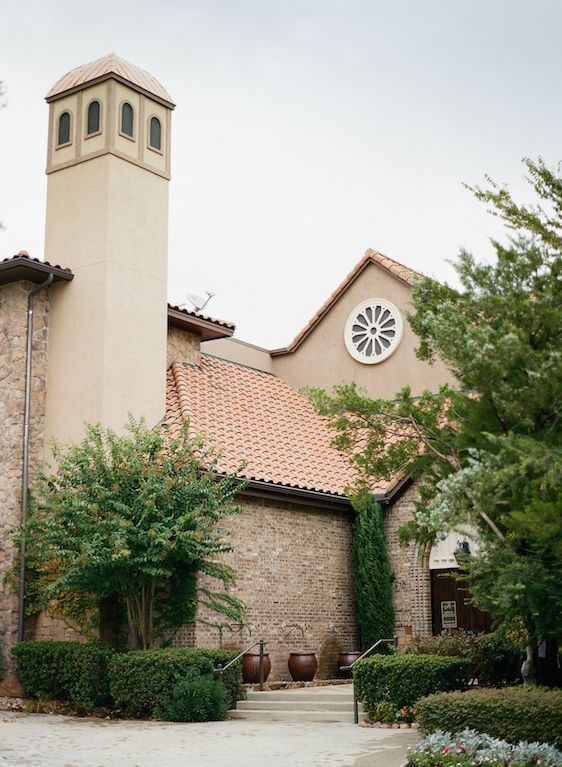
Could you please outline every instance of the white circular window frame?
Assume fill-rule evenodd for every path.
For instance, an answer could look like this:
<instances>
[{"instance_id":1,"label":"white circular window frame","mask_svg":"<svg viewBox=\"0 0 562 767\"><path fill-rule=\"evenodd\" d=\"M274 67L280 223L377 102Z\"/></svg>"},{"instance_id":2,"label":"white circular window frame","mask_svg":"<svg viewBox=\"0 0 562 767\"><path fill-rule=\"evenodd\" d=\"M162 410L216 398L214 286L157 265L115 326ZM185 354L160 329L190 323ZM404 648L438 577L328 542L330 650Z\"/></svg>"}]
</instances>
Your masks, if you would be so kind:
<instances>
[{"instance_id":1,"label":"white circular window frame","mask_svg":"<svg viewBox=\"0 0 562 767\"><path fill-rule=\"evenodd\" d=\"M363 301L355 307L348 317L344 331L344 339L347 350L354 359L363 364L367 364L371 365L381 363L395 352L399 345L403 334L403 321L401 313L395 305L385 299L379 298L371 298ZM353 327L359 314L363 313L368 307L373 307L380 306L389 311L396 322L395 328L396 332L388 348L383 351L380 355L374 356L367 356L362 352L358 351L352 340L353 331Z\"/></svg>"}]
</instances>

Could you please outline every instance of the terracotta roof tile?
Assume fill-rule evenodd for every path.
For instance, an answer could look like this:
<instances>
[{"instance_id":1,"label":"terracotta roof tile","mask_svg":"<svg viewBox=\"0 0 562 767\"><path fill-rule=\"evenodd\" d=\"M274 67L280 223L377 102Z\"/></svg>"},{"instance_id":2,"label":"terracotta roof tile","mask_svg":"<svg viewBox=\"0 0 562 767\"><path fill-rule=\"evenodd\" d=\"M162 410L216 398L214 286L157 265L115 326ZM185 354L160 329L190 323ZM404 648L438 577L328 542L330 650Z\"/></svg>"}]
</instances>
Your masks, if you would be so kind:
<instances>
[{"instance_id":1,"label":"terracotta roof tile","mask_svg":"<svg viewBox=\"0 0 562 767\"><path fill-rule=\"evenodd\" d=\"M368 249L362 258L309 321L286 348L278 349L271 352L274 356L292 352L297 348L338 299L369 263L374 263L408 284L413 285L416 280L424 279L423 275L408 267L376 251Z\"/></svg>"},{"instance_id":2,"label":"terracotta roof tile","mask_svg":"<svg viewBox=\"0 0 562 767\"><path fill-rule=\"evenodd\" d=\"M167 386L167 426L176 429L189 417L192 433L204 433L222 452L217 468L220 473L236 472L243 462L239 475L250 480L257 480L285 487L343 496L346 487L353 483L353 473L344 456L331 445L332 434L322 418L305 398L280 379L267 373L203 354L199 367L175 362L168 371ZM383 493L386 485L373 489Z\"/></svg>"},{"instance_id":3,"label":"terracotta roof tile","mask_svg":"<svg viewBox=\"0 0 562 767\"><path fill-rule=\"evenodd\" d=\"M168 305L169 308L177 311L188 316L204 320L230 329L235 330L236 327L234 323L222 320L217 319L200 313L195 311L189 310L179 305L169 304Z\"/></svg>"},{"instance_id":4,"label":"terracotta roof tile","mask_svg":"<svg viewBox=\"0 0 562 767\"><path fill-rule=\"evenodd\" d=\"M20 251L19 253L13 256L2 259L0 263L5 264L20 259L24 259L32 263L36 263L48 267L61 270L70 274L73 272L68 268L62 267L57 264L52 264L46 261L43 261L37 258L31 257L28 253L24 251Z\"/></svg>"}]
</instances>

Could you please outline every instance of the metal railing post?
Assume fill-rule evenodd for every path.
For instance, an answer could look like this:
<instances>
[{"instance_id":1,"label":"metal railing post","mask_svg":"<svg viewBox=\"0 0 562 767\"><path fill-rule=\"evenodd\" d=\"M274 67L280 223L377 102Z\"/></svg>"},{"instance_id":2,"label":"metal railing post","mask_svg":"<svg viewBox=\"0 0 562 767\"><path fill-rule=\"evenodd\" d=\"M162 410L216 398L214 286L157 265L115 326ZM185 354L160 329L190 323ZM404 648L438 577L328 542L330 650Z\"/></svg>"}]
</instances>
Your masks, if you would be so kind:
<instances>
[{"instance_id":1,"label":"metal railing post","mask_svg":"<svg viewBox=\"0 0 562 767\"><path fill-rule=\"evenodd\" d=\"M260 691L263 691L264 681L264 640L260 640L259 645L259 687Z\"/></svg>"},{"instance_id":2,"label":"metal railing post","mask_svg":"<svg viewBox=\"0 0 562 767\"><path fill-rule=\"evenodd\" d=\"M359 658L358 658L349 665L340 667L340 671L351 670L353 688L354 704L354 723L358 725L359 721L358 700L356 692L354 674L354 667L357 662L369 656L376 647L383 643L393 644L397 649L398 645L398 637L396 635L391 639L381 639L374 643L368 650L361 654Z\"/></svg>"}]
</instances>

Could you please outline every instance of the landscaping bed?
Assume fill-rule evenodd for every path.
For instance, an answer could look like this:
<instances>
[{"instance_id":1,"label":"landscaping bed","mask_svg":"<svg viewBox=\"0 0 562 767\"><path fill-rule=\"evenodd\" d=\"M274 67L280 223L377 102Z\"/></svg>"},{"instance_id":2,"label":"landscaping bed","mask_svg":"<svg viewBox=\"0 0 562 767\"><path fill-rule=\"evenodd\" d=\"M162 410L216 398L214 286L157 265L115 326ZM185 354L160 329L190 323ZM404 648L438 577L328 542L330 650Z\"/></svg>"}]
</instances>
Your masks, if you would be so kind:
<instances>
[{"instance_id":1,"label":"landscaping bed","mask_svg":"<svg viewBox=\"0 0 562 767\"><path fill-rule=\"evenodd\" d=\"M176 648L118 653L102 643L28 641L13 647L13 654L18 662L20 678L27 698L15 709L13 703L10 710L110 717L156 718L173 721L206 721L224 718L228 709L242 695L240 663L236 663L225 671L222 683L215 678L214 669L225 665L237 656L233 651L192 648Z\"/></svg>"},{"instance_id":2,"label":"landscaping bed","mask_svg":"<svg viewBox=\"0 0 562 767\"><path fill-rule=\"evenodd\" d=\"M515 743L521 740L549 743L558 747L562 746L562 691L524 685L510 688L496 689L491 688L432 695L419 701L416 706L416 716L422 731L427 734L440 730L455 732L468 728Z\"/></svg>"},{"instance_id":3,"label":"landscaping bed","mask_svg":"<svg viewBox=\"0 0 562 767\"><path fill-rule=\"evenodd\" d=\"M413 749L409 753L404 767L537 767L562 767L562 752L551 745L542 743L521 741L515 744L467 729L453 735L449 732L437 731L427 737Z\"/></svg>"}]
</instances>

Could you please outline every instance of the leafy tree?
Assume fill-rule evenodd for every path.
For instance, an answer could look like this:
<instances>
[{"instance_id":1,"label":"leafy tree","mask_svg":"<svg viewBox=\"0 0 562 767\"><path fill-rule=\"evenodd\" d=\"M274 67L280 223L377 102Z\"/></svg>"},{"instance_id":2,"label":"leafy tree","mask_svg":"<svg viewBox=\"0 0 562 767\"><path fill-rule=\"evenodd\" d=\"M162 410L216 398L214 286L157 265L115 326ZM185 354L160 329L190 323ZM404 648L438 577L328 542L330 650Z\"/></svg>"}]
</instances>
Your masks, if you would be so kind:
<instances>
[{"instance_id":1,"label":"leafy tree","mask_svg":"<svg viewBox=\"0 0 562 767\"><path fill-rule=\"evenodd\" d=\"M430 362L438 355L458 379L458 387L443 386L438 393L425 392L415 399L407 386L391 401L369 399L352 384L335 388L334 397L317 390L310 393L318 408L326 413L336 432L335 443L349 454L362 484L368 487L373 478L410 474L419 481L420 495L411 521L401 531L402 541L414 539L427 546L439 537L468 523L478 530L482 545L479 554L463 562L472 584L473 603L490 612L499 624L518 618L526 625L528 662L538 636L556 641L562 636L562 429L562 179L540 159L536 162L526 159L528 180L540 202L533 205L517 205L507 188L498 186L488 179L491 188L471 190L514 232L505 246L494 241L495 263L479 263L464 250L455 265L461 284L460 290L424 278L412 289L415 312L408 319L419 339L418 357Z\"/></svg>"},{"instance_id":2,"label":"leafy tree","mask_svg":"<svg viewBox=\"0 0 562 767\"><path fill-rule=\"evenodd\" d=\"M392 604L392 575L388 560L382 508L373 500L371 494L361 494L353 499L356 516L354 527L353 556L354 582L357 606L357 618L361 649L366 650L379 639L392 637L394 630L394 614Z\"/></svg>"},{"instance_id":3,"label":"leafy tree","mask_svg":"<svg viewBox=\"0 0 562 767\"><path fill-rule=\"evenodd\" d=\"M161 430L149 430L143 421L130 420L127 433L122 436L99 425L88 425L84 441L68 448L56 447L54 455L58 466L56 473L40 475L26 531L28 571L31 575L27 596L33 610L47 609L84 620L105 599L120 599L126 610L130 647L146 649L169 637L175 629L194 620L198 597L219 614L240 621L243 605L225 590L197 589L197 574L204 573L226 586L234 580L233 570L217 560L218 555L230 549L220 524L225 518L242 510L232 502L240 487L234 476L219 477L215 472L217 455L200 437L189 437L187 424L178 436L171 437Z\"/></svg>"}]
</instances>

